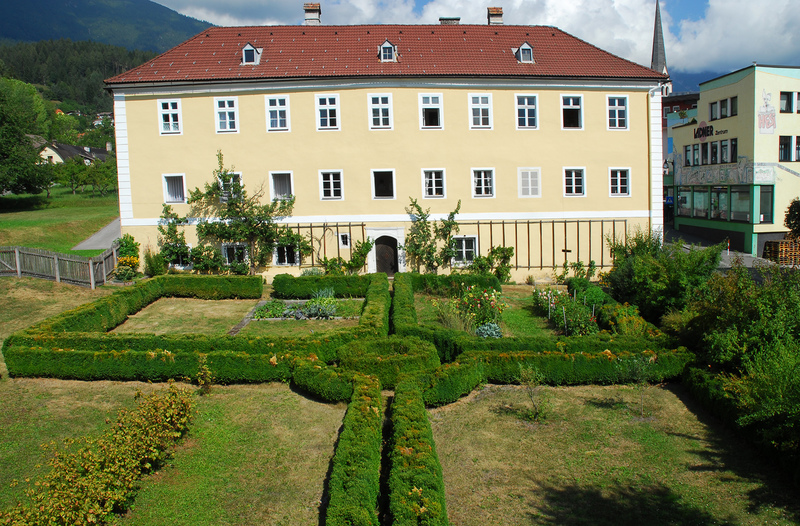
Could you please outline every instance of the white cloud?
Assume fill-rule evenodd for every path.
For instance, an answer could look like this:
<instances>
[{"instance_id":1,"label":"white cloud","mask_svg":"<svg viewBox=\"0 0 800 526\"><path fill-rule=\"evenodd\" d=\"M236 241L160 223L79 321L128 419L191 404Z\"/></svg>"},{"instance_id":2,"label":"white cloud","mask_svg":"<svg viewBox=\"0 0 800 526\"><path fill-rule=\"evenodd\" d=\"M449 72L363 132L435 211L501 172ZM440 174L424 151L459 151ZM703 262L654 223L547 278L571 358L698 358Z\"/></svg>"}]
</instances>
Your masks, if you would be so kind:
<instances>
[{"instance_id":1,"label":"white cloud","mask_svg":"<svg viewBox=\"0 0 800 526\"><path fill-rule=\"evenodd\" d=\"M503 6L505 24L522 25L552 25L603 49L635 62L649 66L652 47L655 0L432 0L415 12L415 0L322 0L322 24L395 24L416 23L437 24L440 16L458 16L464 24L486 24L486 7ZM668 64L671 71L695 72L705 70L723 71L737 69L755 61L774 64L797 64L800 56L800 37L794 35L800 25L800 11L795 0L709 0L708 9L700 17L695 3L693 15L679 13L686 0L662 0L661 8ZM303 21L302 2L279 0L158 0L163 4L185 14L221 25L297 24Z\"/></svg>"}]
</instances>

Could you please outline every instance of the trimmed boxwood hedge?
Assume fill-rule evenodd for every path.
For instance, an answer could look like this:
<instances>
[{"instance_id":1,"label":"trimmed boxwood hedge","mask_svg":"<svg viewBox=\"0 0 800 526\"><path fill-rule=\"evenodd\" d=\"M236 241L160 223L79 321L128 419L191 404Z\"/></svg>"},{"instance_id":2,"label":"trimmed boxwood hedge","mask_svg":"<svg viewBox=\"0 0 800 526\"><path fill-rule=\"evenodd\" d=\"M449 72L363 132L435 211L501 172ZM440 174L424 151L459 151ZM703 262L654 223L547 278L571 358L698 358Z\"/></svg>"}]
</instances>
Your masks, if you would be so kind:
<instances>
[{"instance_id":1,"label":"trimmed boxwood hedge","mask_svg":"<svg viewBox=\"0 0 800 526\"><path fill-rule=\"evenodd\" d=\"M341 367L364 373L377 376L383 389L393 389L397 383L398 377L402 374L411 374L415 372L435 369L440 365L439 358L435 348L431 343L417 338L391 336L387 338L377 338L354 341L340 348L338 352Z\"/></svg>"},{"instance_id":2,"label":"trimmed boxwood hedge","mask_svg":"<svg viewBox=\"0 0 800 526\"><path fill-rule=\"evenodd\" d=\"M351 399L353 395L353 383L356 373L328 366L317 361L299 359L294 361L294 369L292 375L292 380L295 385L305 391L323 400L330 402L346 401Z\"/></svg>"},{"instance_id":3,"label":"trimmed boxwood hedge","mask_svg":"<svg viewBox=\"0 0 800 526\"><path fill-rule=\"evenodd\" d=\"M288 299L307 299L312 298L315 291L329 288L334 290L335 297L364 297L371 282L371 277L375 275L329 276L303 276L297 277L286 274L279 274L273 278L271 296L275 298Z\"/></svg>"},{"instance_id":4,"label":"trimmed boxwood hedge","mask_svg":"<svg viewBox=\"0 0 800 526\"><path fill-rule=\"evenodd\" d=\"M475 286L482 289L491 287L498 291L501 291L501 284L498 278L493 275L483 276L467 274L452 273L447 275L410 273L414 290L440 296L451 296L457 293L467 286Z\"/></svg>"},{"instance_id":5,"label":"trimmed boxwood hedge","mask_svg":"<svg viewBox=\"0 0 800 526\"><path fill-rule=\"evenodd\" d=\"M380 485L381 451L382 439L382 409L380 389L376 378L357 374L354 380L352 398L344 418L342 429L333 459L329 485L330 498L326 513L326 525L331 526L375 526L379 525L377 508Z\"/></svg>"},{"instance_id":6,"label":"trimmed boxwood hedge","mask_svg":"<svg viewBox=\"0 0 800 526\"><path fill-rule=\"evenodd\" d=\"M389 506L394 526L408 526L422 524L430 526L448 526L442 470L438 457L422 393L414 381L401 381L397 386L393 403L391 408L392 434L389 453L390 466L389 481Z\"/></svg>"},{"instance_id":7,"label":"trimmed boxwood hedge","mask_svg":"<svg viewBox=\"0 0 800 526\"><path fill-rule=\"evenodd\" d=\"M198 335L108 334L103 332L124 321L126 317L162 296L174 293L191 297L260 297L263 290L260 277L163 276L141 282L96 301L46 320L30 328L12 335L4 341L3 352L10 376L39 376L82 379L147 380L157 381L172 378L192 377L196 374L199 354L205 354L212 372L220 383L258 382L289 379L288 365L275 366L269 361L274 355L280 364L282 356L317 359L324 363L336 361L336 349L355 339L387 335L391 297L385 274L369 275L365 306L357 328L327 332L323 337L316 336L294 339L275 337L246 338L242 337ZM230 292L219 291L217 287L231 287ZM155 360L154 356L167 356L164 360ZM189 290L194 285L199 287L198 291Z\"/></svg>"}]
</instances>

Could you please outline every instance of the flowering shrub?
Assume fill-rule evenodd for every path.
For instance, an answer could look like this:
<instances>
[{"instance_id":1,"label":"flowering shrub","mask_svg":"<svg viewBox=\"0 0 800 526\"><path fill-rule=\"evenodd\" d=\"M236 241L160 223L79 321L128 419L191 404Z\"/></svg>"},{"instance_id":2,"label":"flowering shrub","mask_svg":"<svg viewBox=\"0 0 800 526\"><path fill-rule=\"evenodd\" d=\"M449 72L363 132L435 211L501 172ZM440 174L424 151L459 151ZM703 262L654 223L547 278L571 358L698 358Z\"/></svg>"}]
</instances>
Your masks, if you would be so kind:
<instances>
[{"instance_id":1,"label":"flowering shrub","mask_svg":"<svg viewBox=\"0 0 800 526\"><path fill-rule=\"evenodd\" d=\"M593 334L599 332L596 318L592 313L591 308L573 300L569 294L563 291L547 289L535 291L533 299L534 307L539 315L548 316L551 325L568 336Z\"/></svg>"},{"instance_id":2,"label":"flowering shrub","mask_svg":"<svg viewBox=\"0 0 800 526\"><path fill-rule=\"evenodd\" d=\"M136 256L120 256L117 261L117 266L126 266L131 268L135 270L138 269L139 262L139 258Z\"/></svg>"},{"instance_id":3,"label":"flowering shrub","mask_svg":"<svg viewBox=\"0 0 800 526\"><path fill-rule=\"evenodd\" d=\"M500 300L500 293L491 287L481 290L474 286L467 286L457 300L458 309L466 315L475 327L491 323L499 323L502 317L502 312L508 305Z\"/></svg>"},{"instance_id":4,"label":"flowering shrub","mask_svg":"<svg viewBox=\"0 0 800 526\"><path fill-rule=\"evenodd\" d=\"M143 475L156 469L168 455L168 449L186 432L194 411L195 399L188 390L171 385L168 391L144 397L133 411L122 410L113 426L99 438L86 437L77 441L66 441L77 446L66 451L55 451L49 462L52 470L36 482L34 487L27 490L27 502L19 504L5 513L0 513L0 524L27 525L70 525L103 523L112 513L122 511L129 503L138 480Z\"/></svg>"}]
</instances>

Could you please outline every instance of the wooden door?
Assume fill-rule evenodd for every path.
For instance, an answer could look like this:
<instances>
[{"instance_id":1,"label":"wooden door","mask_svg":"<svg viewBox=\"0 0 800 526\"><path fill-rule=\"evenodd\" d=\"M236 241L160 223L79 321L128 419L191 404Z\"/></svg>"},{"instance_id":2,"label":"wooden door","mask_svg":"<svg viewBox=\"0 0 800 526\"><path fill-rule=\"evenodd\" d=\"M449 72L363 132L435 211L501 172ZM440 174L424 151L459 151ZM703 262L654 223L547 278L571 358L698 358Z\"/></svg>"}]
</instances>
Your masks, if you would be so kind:
<instances>
[{"instance_id":1,"label":"wooden door","mask_svg":"<svg viewBox=\"0 0 800 526\"><path fill-rule=\"evenodd\" d=\"M392 277L398 270L398 259L397 240L389 236L382 236L375 240L376 262L376 271L386 273L388 277Z\"/></svg>"}]
</instances>

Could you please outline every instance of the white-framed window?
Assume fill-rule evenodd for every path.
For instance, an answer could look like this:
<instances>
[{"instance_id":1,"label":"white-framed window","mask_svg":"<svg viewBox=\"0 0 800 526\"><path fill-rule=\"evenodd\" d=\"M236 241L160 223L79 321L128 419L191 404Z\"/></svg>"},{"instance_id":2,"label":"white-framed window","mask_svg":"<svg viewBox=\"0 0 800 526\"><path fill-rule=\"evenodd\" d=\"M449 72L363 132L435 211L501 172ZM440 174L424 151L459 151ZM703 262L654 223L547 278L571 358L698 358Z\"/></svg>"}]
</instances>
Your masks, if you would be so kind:
<instances>
[{"instance_id":1,"label":"white-framed window","mask_svg":"<svg viewBox=\"0 0 800 526\"><path fill-rule=\"evenodd\" d=\"M372 175L371 179L372 187L372 193L373 199L395 199L395 183L394 170L388 169L383 170L372 170Z\"/></svg>"},{"instance_id":2,"label":"white-framed window","mask_svg":"<svg viewBox=\"0 0 800 526\"><path fill-rule=\"evenodd\" d=\"M729 115L729 101L728 99L724 99L720 101L720 118L727 118Z\"/></svg>"},{"instance_id":3,"label":"white-framed window","mask_svg":"<svg viewBox=\"0 0 800 526\"><path fill-rule=\"evenodd\" d=\"M671 110L669 106L665 106L663 109L663 118L666 119L668 118L668 114L672 111Z\"/></svg>"},{"instance_id":4,"label":"white-framed window","mask_svg":"<svg viewBox=\"0 0 800 526\"><path fill-rule=\"evenodd\" d=\"M387 40L381 46L380 50L380 54L381 62L396 62L396 52L395 47L392 43Z\"/></svg>"},{"instance_id":5,"label":"white-framed window","mask_svg":"<svg viewBox=\"0 0 800 526\"><path fill-rule=\"evenodd\" d=\"M170 204L186 202L186 191L184 174L164 174L162 177L163 181L164 199L164 203Z\"/></svg>"},{"instance_id":6,"label":"white-framed window","mask_svg":"<svg viewBox=\"0 0 800 526\"><path fill-rule=\"evenodd\" d=\"M562 129L583 129L582 110L582 96L578 95L562 95Z\"/></svg>"},{"instance_id":7,"label":"white-framed window","mask_svg":"<svg viewBox=\"0 0 800 526\"><path fill-rule=\"evenodd\" d=\"M273 264L280 266L298 266L300 263L300 258L296 247L291 245L280 245L275 247L274 253Z\"/></svg>"},{"instance_id":8,"label":"white-framed window","mask_svg":"<svg viewBox=\"0 0 800 526\"><path fill-rule=\"evenodd\" d=\"M719 119L719 103L717 102L711 102L709 105L709 120L713 121Z\"/></svg>"},{"instance_id":9,"label":"white-framed window","mask_svg":"<svg viewBox=\"0 0 800 526\"><path fill-rule=\"evenodd\" d=\"M446 197L445 190L445 173L444 169L423 169L422 172L423 198L427 199L440 198Z\"/></svg>"},{"instance_id":10,"label":"white-framed window","mask_svg":"<svg viewBox=\"0 0 800 526\"><path fill-rule=\"evenodd\" d=\"M351 237L349 233L338 233L338 237L339 247L342 248L351 248Z\"/></svg>"},{"instance_id":11,"label":"white-framed window","mask_svg":"<svg viewBox=\"0 0 800 526\"><path fill-rule=\"evenodd\" d=\"M516 57L519 62L526 63L534 63L533 55L533 51L531 46L526 42L519 47L516 53Z\"/></svg>"},{"instance_id":12,"label":"white-framed window","mask_svg":"<svg viewBox=\"0 0 800 526\"><path fill-rule=\"evenodd\" d=\"M330 94L328 95L315 95L315 102L317 113L317 130L340 130L339 113L339 98L338 94Z\"/></svg>"},{"instance_id":13,"label":"white-framed window","mask_svg":"<svg viewBox=\"0 0 800 526\"><path fill-rule=\"evenodd\" d=\"M260 59L263 48L255 48L252 44L248 43L242 49L242 65L257 65L260 63Z\"/></svg>"},{"instance_id":14,"label":"white-framed window","mask_svg":"<svg viewBox=\"0 0 800 526\"><path fill-rule=\"evenodd\" d=\"M370 121L369 125L371 129L387 129L391 130L393 127L392 100L391 94L368 94L369 109Z\"/></svg>"},{"instance_id":15,"label":"white-framed window","mask_svg":"<svg viewBox=\"0 0 800 526\"><path fill-rule=\"evenodd\" d=\"M473 198L495 197L494 180L494 170L491 168L472 168L472 178Z\"/></svg>"},{"instance_id":16,"label":"white-framed window","mask_svg":"<svg viewBox=\"0 0 800 526\"><path fill-rule=\"evenodd\" d=\"M610 197L630 197L630 168L609 168L610 180Z\"/></svg>"},{"instance_id":17,"label":"white-framed window","mask_svg":"<svg viewBox=\"0 0 800 526\"><path fill-rule=\"evenodd\" d=\"M181 121L182 121L180 100L176 99L174 100L158 100L160 131L160 135L182 134Z\"/></svg>"},{"instance_id":18,"label":"white-framed window","mask_svg":"<svg viewBox=\"0 0 800 526\"><path fill-rule=\"evenodd\" d=\"M607 96L608 110L608 130L628 130L627 96Z\"/></svg>"},{"instance_id":19,"label":"white-framed window","mask_svg":"<svg viewBox=\"0 0 800 526\"><path fill-rule=\"evenodd\" d=\"M453 239L455 254L452 262L452 266L464 266L470 264L478 253L477 236L454 236Z\"/></svg>"},{"instance_id":20,"label":"white-framed window","mask_svg":"<svg viewBox=\"0 0 800 526\"><path fill-rule=\"evenodd\" d=\"M779 155L778 162L788 162L792 161L792 136L779 136Z\"/></svg>"},{"instance_id":21,"label":"white-framed window","mask_svg":"<svg viewBox=\"0 0 800 526\"><path fill-rule=\"evenodd\" d=\"M535 168L526 167L522 168L518 168L518 181L519 197L521 198L536 197L541 197L541 172L540 168Z\"/></svg>"},{"instance_id":22,"label":"white-framed window","mask_svg":"<svg viewBox=\"0 0 800 526\"><path fill-rule=\"evenodd\" d=\"M443 129L443 99L441 93L419 93L420 117L420 129Z\"/></svg>"},{"instance_id":23,"label":"white-framed window","mask_svg":"<svg viewBox=\"0 0 800 526\"><path fill-rule=\"evenodd\" d=\"M342 173L340 170L320 170L320 195L322 200L344 200Z\"/></svg>"},{"instance_id":24,"label":"white-framed window","mask_svg":"<svg viewBox=\"0 0 800 526\"><path fill-rule=\"evenodd\" d=\"M266 95L265 98L267 125L267 132L280 131L290 131L290 114L289 95L273 96Z\"/></svg>"},{"instance_id":25,"label":"white-framed window","mask_svg":"<svg viewBox=\"0 0 800 526\"><path fill-rule=\"evenodd\" d=\"M231 98L214 98L216 125L216 129L217 133L238 133L238 100L236 96Z\"/></svg>"},{"instance_id":26,"label":"white-framed window","mask_svg":"<svg viewBox=\"0 0 800 526\"><path fill-rule=\"evenodd\" d=\"M223 203L228 202L232 197L235 199L240 197L239 192L241 191L242 181L242 177L241 173L231 172L229 181L220 181L221 190L220 197L220 202Z\"/></svg>"},{"instance_id":27,"label":"white-framed window","mask_svg":"<svg viewBox=\"0 0 800 526\"><path fill-rule=\"evenodd\" d=\"M248 255L247 246L245 243L223 243L221 246L221 251L226 264L230 264L235 262L242 263L249 261Z\"/></svg>"},{"instance_id":28,"label":"white-framed window","mask_svg":"<svg viewBox=\"0 0 800 526\"><path fill-rule=\"evenodd\" d=\"M272 199L288 199L294 194L293 173L291 172L270 172Z\"/></svg>"},{"instance_id":29,"label":"white-framed window","mask_svg":"<svg viewBox=\"0 0 800 526\"><path fill-rule=\"evenodd\" d=\"M780 113L793 113L793 106L794 92L780 92Z\"/></svg>"},{"instance_id":30,"label":"white-framed window","mask_svg":"<svg viewBox=\"0 0 800 526\"><path fill-rule=\"evenodd\" d=\"M492 129L492 98L491 94L469 94L470 124L470 129Z\"/></svg>"},{"instance_id":31,"label":"white-framed window","mask_svg":"<svg viewBox=\"0 0 800 526\"><path fill-rule=\"evenodd\" d=\"M564 168L564 196L568 197L579 196L585 196L585 168Z\"/></svg>"},{"instance_id":32,"label":"white-framed window","mask_svg":"<svg viewBox=\"0 0 800 526\"><path fill-rule=\"evenodd\" d=\"M516 101L517 129L537 129L537 95L533 94L516 94Z\"/></svg>"}]
</instances>

